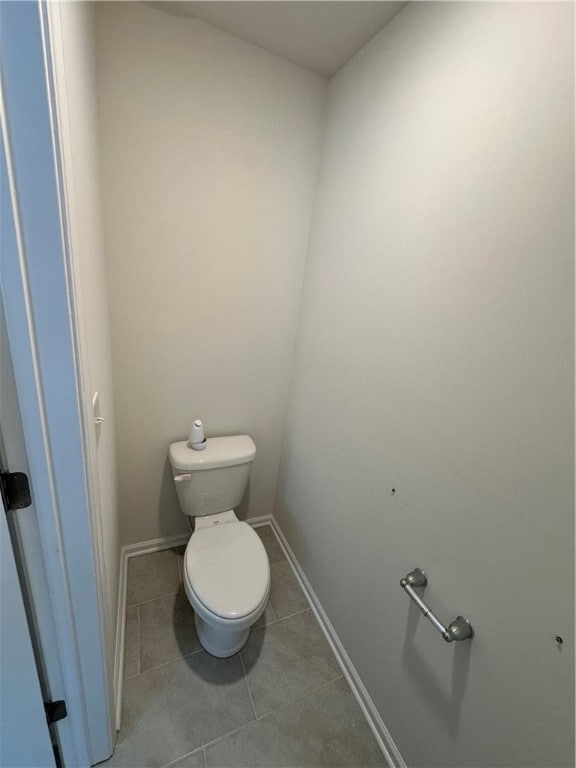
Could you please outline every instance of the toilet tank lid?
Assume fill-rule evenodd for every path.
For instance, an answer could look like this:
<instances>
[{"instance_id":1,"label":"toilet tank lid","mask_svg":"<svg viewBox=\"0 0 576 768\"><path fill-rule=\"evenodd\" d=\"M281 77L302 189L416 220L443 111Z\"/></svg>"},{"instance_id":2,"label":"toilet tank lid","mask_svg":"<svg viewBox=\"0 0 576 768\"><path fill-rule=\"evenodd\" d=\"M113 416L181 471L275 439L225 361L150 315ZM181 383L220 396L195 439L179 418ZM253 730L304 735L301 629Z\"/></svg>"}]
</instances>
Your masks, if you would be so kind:
<instances>
[{"instance_id":1,"label":"toilet tank lid","mask_svg":"<svg viewBox=\"0 0 576 768\"><path fill-rule=\"evenodd\" d=\"M251 437L247 435L230 436L207 438L206 448L199 452L189 447L187 441L183 441L172 443L169 448L169 457L172 467L179 470L192 471L238 465L252 461L256 453L256 447Z\"/></svg>"}]
</instances>

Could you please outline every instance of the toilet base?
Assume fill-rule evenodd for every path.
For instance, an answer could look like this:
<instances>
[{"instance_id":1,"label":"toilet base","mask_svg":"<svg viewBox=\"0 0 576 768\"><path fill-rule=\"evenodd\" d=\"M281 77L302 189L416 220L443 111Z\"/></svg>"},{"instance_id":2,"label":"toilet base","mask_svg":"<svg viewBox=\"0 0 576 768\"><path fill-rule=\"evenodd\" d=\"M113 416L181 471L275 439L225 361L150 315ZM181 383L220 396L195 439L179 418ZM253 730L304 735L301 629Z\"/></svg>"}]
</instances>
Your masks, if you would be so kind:
<instances>
[{"instance_id":1,"label":"toilet base","mask_svg":"<svg viewBox=\"0 0 576 768\"><path fill-rule=\"evenodd\" d=\"M219 658L226 658L235 654L245 645L248 639L250 628L231 631L214 626L209 624L196 613L194 615L194 622L198 639L205 650L212 655Z\"/></svg>"}]
</instances>

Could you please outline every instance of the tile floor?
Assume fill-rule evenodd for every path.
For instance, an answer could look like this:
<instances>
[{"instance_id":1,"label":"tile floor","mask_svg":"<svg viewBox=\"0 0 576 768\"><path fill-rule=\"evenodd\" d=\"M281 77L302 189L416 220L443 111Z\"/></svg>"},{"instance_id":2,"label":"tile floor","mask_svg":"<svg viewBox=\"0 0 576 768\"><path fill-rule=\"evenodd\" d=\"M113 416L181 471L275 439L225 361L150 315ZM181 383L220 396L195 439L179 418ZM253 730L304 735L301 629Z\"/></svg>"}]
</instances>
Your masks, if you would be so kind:
<instances>
[{"instance_id":1,"label":"tile floor","mask_svg":"<svg viewBox=\"0 0 576 768\"><path fill-rule=\"evenodd\" d=\"M201 648L194 629L193 614L182 587L183 547L131 558L128 564L125 663L122 721L114 755L103 766L197 768L307 766L387 766L370 730L310 609L271 526L256 528L268 552L271 569L271 591L267 609L252 630L248 642L241 652L228 659L215 659Z\"/></svg>"}]
</instances>

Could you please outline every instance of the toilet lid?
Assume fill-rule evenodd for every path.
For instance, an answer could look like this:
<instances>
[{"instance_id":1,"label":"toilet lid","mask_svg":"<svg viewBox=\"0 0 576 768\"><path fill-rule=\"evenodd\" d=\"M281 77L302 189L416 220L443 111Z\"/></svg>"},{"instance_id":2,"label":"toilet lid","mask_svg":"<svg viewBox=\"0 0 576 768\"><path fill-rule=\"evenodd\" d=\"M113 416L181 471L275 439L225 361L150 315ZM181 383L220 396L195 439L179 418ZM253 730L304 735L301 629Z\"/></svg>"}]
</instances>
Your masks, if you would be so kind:
<instances>
[{"instance_id":1,"label":"toilet lid","mask_svg":"<svg viewBox=\"0 0 576 768\"><path fill-rule=\"evenodd\" d=\"M195 531L190 539L185 552L184 565L189 582L195 594L208 610L223 618L233 619L245 616L256 610L265 598L269 585L269 564L265 549L259 537L246 522L234 522L217 524Z\"/></svg>"}]
</instances>

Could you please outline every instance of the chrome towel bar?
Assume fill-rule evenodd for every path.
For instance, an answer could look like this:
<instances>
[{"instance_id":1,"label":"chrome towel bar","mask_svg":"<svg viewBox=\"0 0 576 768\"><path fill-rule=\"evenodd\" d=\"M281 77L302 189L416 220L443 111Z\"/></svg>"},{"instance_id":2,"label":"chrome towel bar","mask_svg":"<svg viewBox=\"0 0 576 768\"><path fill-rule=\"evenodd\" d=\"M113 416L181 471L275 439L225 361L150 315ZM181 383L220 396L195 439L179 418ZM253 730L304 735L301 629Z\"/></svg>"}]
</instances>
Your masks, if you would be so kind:
<instances>
[{"instance_id":1,"label":"chrome towel bar","mask_svg":"<svg viewBox=\"0 0 576 768\"><path fill-rule=\"evenodd\" d=\"M446 627L441 623L421 597L415 590L416 587L422 587L427 585L427 578L424 572L420 568L416 568L404 578L400 580L400 584L412 600L419 608L424 615L442 635L447 642L466 640L472 638L474 634L473 629L467 619L459 616Z\"/></svg>"}]
</instances>

